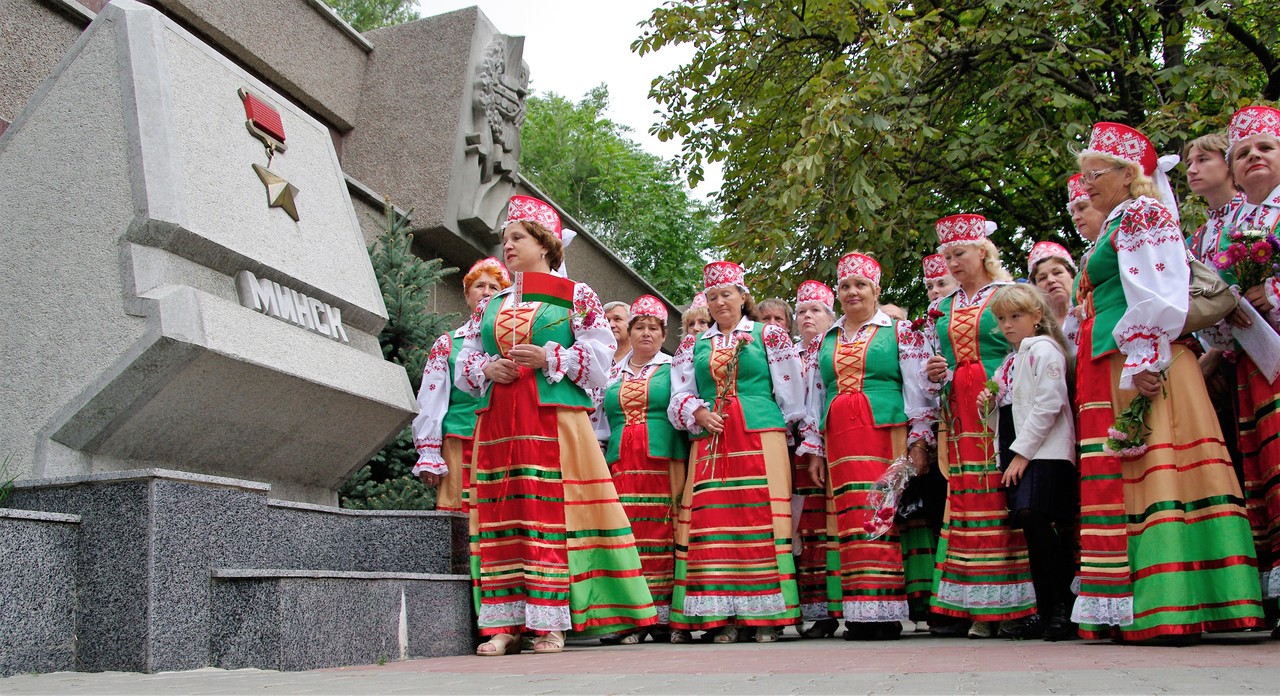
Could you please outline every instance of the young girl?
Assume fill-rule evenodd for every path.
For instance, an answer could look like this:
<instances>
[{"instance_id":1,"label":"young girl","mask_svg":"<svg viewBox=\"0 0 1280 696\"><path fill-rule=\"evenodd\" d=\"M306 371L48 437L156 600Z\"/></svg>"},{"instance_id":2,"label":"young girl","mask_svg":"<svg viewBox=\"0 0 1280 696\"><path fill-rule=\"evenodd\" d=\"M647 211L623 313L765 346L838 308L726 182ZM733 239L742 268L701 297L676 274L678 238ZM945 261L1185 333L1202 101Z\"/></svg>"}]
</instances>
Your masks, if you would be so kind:
<instances>
[{"instance_id":1,"label":"young girl","mask_svg":"<svg viewBox=\"0 0 1280 696\"><path fill-rule=\"evenodd\" d=\"M1012 524L1023 529L1027 541L1038 614L1002 626L1001 635L1013 638L1039 638L1052 641L1075 638L1075 628L1071 623L1074 521L1078 510L1074 418L1068 395L1068 347L1044 293L1032 285L1021 284L1002 287L990 304L1001 332L1015 349L996 371L997 395L986 391L979 397L980 410L990 410L995 424L1000 460Z\"/></svg>"}]
</instances>

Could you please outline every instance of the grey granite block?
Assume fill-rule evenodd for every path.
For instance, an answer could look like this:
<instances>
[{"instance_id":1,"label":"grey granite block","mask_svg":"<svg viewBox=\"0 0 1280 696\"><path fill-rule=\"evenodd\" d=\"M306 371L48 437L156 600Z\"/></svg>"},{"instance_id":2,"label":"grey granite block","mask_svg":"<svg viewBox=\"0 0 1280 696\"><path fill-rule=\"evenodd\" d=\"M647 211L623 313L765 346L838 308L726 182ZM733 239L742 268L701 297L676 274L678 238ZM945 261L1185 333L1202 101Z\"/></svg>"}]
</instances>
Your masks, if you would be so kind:
<instances>
[{"instance_id":1,"label":"grey granite block","mask_svg":"<svg viewBox=\"0 0 1280 696\"><path fill-rule=\"evenodd\" d=\"M311 573L303 571L241 570L214 573L213 590L211 653L214 666L230 669L249 667L285 670L298 670L371 663L410 657L466 654L473 645L469 580L464 576L358 573Z\"/></svg>"},{"instance_id":2,"label":"grey granite block","mask_svg":"<svg viewBox=\"0 0 1280 696\"><path fill-rule=\"evenodd\" d=\"M75 559L79 530L79 518L75 516L0 509L0 576L0 653L0 677L29 672L48 672L75 669Z\"/></svg>"},{"instance_id":3,"label":"grey granite block","mask_svg":"<svg viewBox=\"0 0 1280 696\"><path fill-rule=\"evenodd\" d=\"M79 515L82 519L77 557L66 561L75 571L77 595L76 612L76 669L84 671L147 671L148 601L150 565L150 484L145 480L134 479L119 482L48 488L19 488L8 502L15 507Z\"/></svg>"},{"instance_id":4,"label":"grey granite block","mask_svg":"<svg viewBox=\"0 0 1280 696\"><path fill-rule=\"evenodd\" d=\"M252 482L154 470L46 481L43 486L25 482L11 500L16 507L80 515L81 544L58 562L76 578L77 669L155 672L228 664L300 669L318 665L352 664L399 657L400 587L406 588L405 608L411 647L447 654L470 650L472 621L467 577L444 574L467 565L466 556L454 554L461 539L465 550L466 518L448 512L351 511L267 499L268 488ZM253 573L232 578L236 570L274 567L283 579L256 580ZM363 638L353 644L341 626L358 626L362 635L379 636L375 646ZM214 568L230 569L225 579L212 578ZM450 639L432 639L436 623ZM293 645L289 636L305 636L305 646Z\"/></svg>"}]
</instances>

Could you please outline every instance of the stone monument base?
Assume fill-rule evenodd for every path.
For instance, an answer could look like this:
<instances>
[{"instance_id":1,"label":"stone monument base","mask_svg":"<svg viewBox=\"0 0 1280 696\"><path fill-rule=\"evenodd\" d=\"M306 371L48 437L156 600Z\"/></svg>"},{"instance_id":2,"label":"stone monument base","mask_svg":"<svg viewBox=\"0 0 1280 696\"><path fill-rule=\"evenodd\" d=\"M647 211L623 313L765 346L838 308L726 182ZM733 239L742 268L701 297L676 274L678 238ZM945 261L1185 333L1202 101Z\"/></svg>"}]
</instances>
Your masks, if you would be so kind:
<instances>
[{"instance_id":1,"label":"stone monument base","mask_svg":"<svg viewBox=\"0 0 1280 696\"><path fill-rule=\"evenodd\" d=\"M0 572L0 623L13 629L0 632L0 675L55 670L156 672L209 667L297 670L469 653L476 643L467 562L467 521L456 513L404 511L355 511L270 499L267 484L158 469L22 481L0 516Z\"/></svg>"}]
</instances>

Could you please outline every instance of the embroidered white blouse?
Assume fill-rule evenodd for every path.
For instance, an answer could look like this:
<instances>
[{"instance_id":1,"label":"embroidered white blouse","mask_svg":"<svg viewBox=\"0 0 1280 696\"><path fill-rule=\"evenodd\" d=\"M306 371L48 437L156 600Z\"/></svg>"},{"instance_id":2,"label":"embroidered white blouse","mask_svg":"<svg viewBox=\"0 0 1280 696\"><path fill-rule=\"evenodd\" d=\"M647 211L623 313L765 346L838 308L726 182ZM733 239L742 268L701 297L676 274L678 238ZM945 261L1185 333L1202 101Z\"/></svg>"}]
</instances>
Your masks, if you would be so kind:
<instances>
[{"instance_id":1,"label":"embroidered white blouse","mask_svg":"<svg viewBox=\"0 0 1280 696\"><path fill-rule=\"evenodd\" d=\"M899 352L899 364L903 380L903 401L909 429L908 446L921 439L930 444L934 443L933 425L937 416L937 397L928 392L920 377L931 354L926 345L923 335L912 329L910 321L897 321L895 327ZM811 352L807 366L806 411L801 431L804 440L797 449L797 454L815 454L825 457L825 441L819 425L822 421L823 412L827 406L827 392L819 362L821 349ZM826 334L835 332L838 341L844 345L864 340L871 326L885 327L894 326L895 322L880 309L874 315L851 332L845 330L846 316L840 316ZM825 334L817 340L819 346L825 338Z\"/></svg>"},{"instance_id":2,"label":"embroidered white blouse","mask_svg":"<svg viewBox=\"0 0 1280 696\"><path fill-rule=\"evenodd\" d=\"M735 344L754 330L755 322L744 316L726 337L715 322L699 336L686 336L672 360L671 375L672 400L668 410L668 417L675 427L697 435L703 431L693 417L699 408L711 406L699 397L694 374L693 348L696 340L711 340L714 348L724 348ZM761 331L772 383L774 399L781 410L786 424L798 423L805 415L805 392L802 364L795 346L787 332L775 326L767 325Z\"/></svg>"},{"instance_id":3,"label":"embroidered white blouse","mask_svg":"<svg viewBox=\"0 0 1280 696\"><path fill-rule=\"evenodd\" d=\"M427 357L417 398L419 412L412 422L411 430L419 458L411 473L416 477L423 471L435 474L445 474L448 468L441 455L443 422L448 411L453 378L448 369L448 358L452 348L451 336L462 338L465 334L465 325L448 334L441 335L433 345Z\"/></svg>"},{"instance_id":4,"label":"embroidered white blouse","mask_svg":"<svg viewBox=\"0 0 1280 696\"><path fill-rule=\"evenodd\" d=\"M562 346L554 341L548 341L542 346L546 352L547 364L542 370L547 382L554 384L565 378L587 391L606 386L616 342L610 330L597 294L585 283L575 283L573 306L569 322L575 341L571 346ZM454 377L459 387L471 394L481 396L487 391L489 381L482 371L488 364L497 360L501 356L487 354L482 344L480 323L489 302L499 301L504 309L514 305L513 288L506 288L480 304L464 328L465 338L456 360ZM523 303L523 307L539 303Z\"/></svg>"}]
</instances>

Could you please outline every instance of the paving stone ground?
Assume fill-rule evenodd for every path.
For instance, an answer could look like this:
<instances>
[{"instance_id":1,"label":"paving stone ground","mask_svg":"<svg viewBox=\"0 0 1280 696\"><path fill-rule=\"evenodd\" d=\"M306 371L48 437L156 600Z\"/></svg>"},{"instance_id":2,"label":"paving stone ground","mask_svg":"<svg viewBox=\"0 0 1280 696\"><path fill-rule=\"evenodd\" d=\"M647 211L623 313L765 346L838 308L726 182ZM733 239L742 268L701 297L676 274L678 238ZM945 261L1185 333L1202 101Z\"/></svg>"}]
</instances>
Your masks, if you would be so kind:
<instances>
[{"instance_id":1,"label":"paving stone ground","mask_svg":"<svg viewBox=\"0 0 1280 696\"><path fill-rule=\"evenodd\" d=\"M1280 644L1249 633L1207 638L1201 645L1180 648L1119 646L1108 643L943 639L908 634L896 642L851 643L838 640L785 639L777 644L599 646L573 643L560 655L523 654L489 658L462 656L303 672L209 669L148 675L128 673L60 673L0 678L0 694L587 694L908 694L1280 694Z\"/></svg>"}]
</instances>

